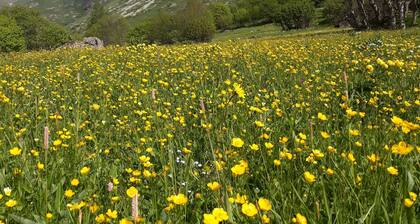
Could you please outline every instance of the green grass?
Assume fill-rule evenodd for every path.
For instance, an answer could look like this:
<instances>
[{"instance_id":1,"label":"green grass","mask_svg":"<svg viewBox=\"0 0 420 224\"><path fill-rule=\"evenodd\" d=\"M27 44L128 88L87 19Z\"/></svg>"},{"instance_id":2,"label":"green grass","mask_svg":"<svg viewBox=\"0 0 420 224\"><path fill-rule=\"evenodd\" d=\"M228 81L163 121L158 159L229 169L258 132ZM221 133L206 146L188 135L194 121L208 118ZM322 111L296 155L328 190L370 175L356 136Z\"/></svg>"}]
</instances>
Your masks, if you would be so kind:
<instances>
[{"instance_id":1,"label":"green grass","mask_svg":"<svg viewBox=\"0 0 420 224\"><path fill-rule=\"evenodd\" d=\"M313 27L305 29L294 30L284 31L278 26L274 24L268 24L259 26L252 27L248 27L231 30L226 31L217 33L212 41L223 41L237 39L247 39L264 38L266 39L273 38L273 39L281 37L296 37L300 36L321 35L336 33L346 32L351 30L351 28L345 28L323 27Z\"/></svg>"}]
</instances>

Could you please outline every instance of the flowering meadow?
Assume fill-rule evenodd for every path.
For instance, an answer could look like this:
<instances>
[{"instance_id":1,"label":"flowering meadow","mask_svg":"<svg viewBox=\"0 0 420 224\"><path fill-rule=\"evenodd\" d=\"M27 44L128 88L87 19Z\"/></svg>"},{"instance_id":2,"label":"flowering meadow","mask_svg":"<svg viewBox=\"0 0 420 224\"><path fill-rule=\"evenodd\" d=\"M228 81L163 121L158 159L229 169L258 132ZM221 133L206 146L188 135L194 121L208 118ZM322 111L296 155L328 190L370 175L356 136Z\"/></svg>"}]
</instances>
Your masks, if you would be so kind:
<instances>
[{"instance_id":1,"label":"flowering meadow","mask_svg":"<svg viewBox=\"0 0 420 224\"><path fill-rule=\"evenodd\" d=\"M87 49L68 49L1 55L0 65L0 223L122 223L298 223L417 223L420 219L420 148L419 143L420 125L420 28L404 31L389 31L230 41L202 44L166 46L146 45L106 48L101 50Z\"/></svg>"}]
</instances>

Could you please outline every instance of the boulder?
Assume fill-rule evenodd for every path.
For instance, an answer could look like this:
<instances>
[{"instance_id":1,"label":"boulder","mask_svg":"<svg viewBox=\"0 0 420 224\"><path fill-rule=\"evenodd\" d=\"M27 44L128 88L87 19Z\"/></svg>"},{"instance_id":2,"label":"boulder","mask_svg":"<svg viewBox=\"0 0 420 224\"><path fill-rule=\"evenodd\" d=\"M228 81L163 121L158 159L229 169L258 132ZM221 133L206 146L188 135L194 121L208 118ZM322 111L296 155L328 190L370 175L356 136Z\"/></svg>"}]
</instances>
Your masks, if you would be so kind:
<instances>
[{"instance_id":1,"label":"boulder","mask_svg":"<svg viewBox=\"0 0 420 224\"><path fill-rule=\"evenodd\" d=\"M83 43L90 46L97 48L103 48L104 46L104 45L103 41L96 37L87 37L83 39Z\"/></svg>"}]
</instances>

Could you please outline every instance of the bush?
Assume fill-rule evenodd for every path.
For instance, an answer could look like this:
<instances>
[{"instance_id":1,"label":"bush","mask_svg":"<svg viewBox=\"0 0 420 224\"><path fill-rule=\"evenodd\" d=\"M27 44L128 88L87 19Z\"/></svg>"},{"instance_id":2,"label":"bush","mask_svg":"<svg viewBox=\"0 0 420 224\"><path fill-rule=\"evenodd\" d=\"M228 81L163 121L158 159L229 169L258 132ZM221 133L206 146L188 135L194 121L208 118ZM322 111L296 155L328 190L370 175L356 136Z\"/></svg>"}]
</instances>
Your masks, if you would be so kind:
<instances>
[{"instance_id":1,"label":"bush","mask_svg":"<svg viewBox=\"0 0 420 224\"><path fill-rule=\"evenodd\" d=\"M146 23L142 23L138 24L128 32L127 37L127 42L132 45L135 45L145 43L149 43L152 41L149 41L150 27L151 27L150 22L144 22Z\"/></svg>"},{"instance_id":2,"label":"bush","mask_svg":"<svg viewBox=\"0 0 420 224\"><path fill-rule=\"evenodd\" d=\"M324 3L323 15L327 22L336 26L340 26L339 25L345 18L345 9L344 0L326 0Z\"/></svg>"},{"instance_id":3,"label":"bush","mask_svg":"<svg viewBox=\"0 0 420 224\"><path fill-rule=\"evenodd\" d=\"M172 15L165 11L160 11L151 21L149 24L149 28L145 27L146 31L148 31L147 39L151 42L165 44L170 44L174 43L178 40L180 36L177 23L174 15Z\"/></svg>"},{"instance_id":4,"label":"bush","mask_svg":"<svg viewBox=\"0 0 420 224\"><path fill-rule=\"evenodd\" d=\"M224 30L229 28L233 23L233 15L230 8L226 4L220 3L211 4L209 8L214 18L215 24L217 29Z\"/></svg>"},{"instance_id":5,"label":"bush","mask_svg":"<svg viewBox=\"0 0 420 224\"><path fill-rule=\"evenodd\" d=\"M13 19L2 15L0 15L0 52L5 52L20 51L25 49L26 47L25 41L22 30L20 28L16 23L17 22Z\"/></svg>"},{"instance_id":6,"label":"bush","mask_svg":"<svg viewBox=\"0 0 420 224\"><path fill-rule=\"evenodd\" d=\"M92 36L97 37L103 40L104 44L108 45L109 44L121 44L125 43L128 29L128 24L125 18L118 15L111 14L105 11L105 9L100 4L100 2L96 2L91 13L86 29L85 36Z\"/></svg>"},{"instance_id":7,"label":"bush","mask_svg":"<svg viewBox=\"0 0 420 224\"><path fill-rule=\"evenodd\" d=\"M40 15L39 11L29 8L21 6L15 6L11 7L7 7L1 10L0 14L8 16L14 19L23 32L27 48L30 50L46 49L50 49L61 45L71 40L69 32L62 26L58 24L51 22L45 18Z\"/></svg>"},{"instance_id":8,"label":"bush","mask_svg":"<svg viewBox=\"0 0 420 224\"><path fill-rule=\"evenodd\" d=\"M278 6L276 11L272 20L281 25L285 30L294 29L305 28L309 27L311 22L315 15L315 7L313 3L309 0L290 0L285 3Z\"/></svg>"},{"instance_id":9,"label":"bush","mask_svg":"<svg viewBox=\"0 0 420 224\"><path fill-rule=\"evenodd\" d=\"M211 40L213 36L216 31L216 27L214 21L214 19L212 15L205 5L199 0L189 0L185 9L180 11L177 15L177 27L179 28L180 36L180 41L188 41L203 42Z\"/></svg>"},{"instance_id":10,"label":"bush","mask_svg":"<svg viewBox=\"0 0 420 224\"><path fill-rule=\"evenodd\" d=\"M106 15L101 18L86 31L86 36L92 36L100 38L106 45L111 44L121 44L125 43L128 28L128 24L125 19L119 16L115 15Z\"/></svg>"}]
</instances>

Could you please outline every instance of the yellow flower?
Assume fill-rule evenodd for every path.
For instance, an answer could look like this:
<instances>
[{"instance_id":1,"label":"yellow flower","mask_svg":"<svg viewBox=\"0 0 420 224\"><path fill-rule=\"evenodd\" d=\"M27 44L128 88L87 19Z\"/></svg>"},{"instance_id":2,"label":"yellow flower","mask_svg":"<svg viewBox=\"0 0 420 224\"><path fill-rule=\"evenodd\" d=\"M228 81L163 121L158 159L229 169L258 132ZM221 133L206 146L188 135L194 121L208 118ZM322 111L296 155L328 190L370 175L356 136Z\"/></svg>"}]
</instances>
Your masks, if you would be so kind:
<instances>
[{"instance_id":1,"label":"yellow flower","mask_svg":"<svg viewBox=\"0 0 420 224\"><path fill-rule=\"evenodd\" d=\"M64 195L68 198L69 198L73 197L75 193L70 189L69 189L65 191Z\"/></svg>"},{"instance_id":2,"label":"yellow flower","mask_svg":"<svg viewBox=\"0 0 420 224\"><path fill-rule=\"evenodd\" d=\"M248 167L248 163L245 161L241 160L239 164L236 165L231 168L231 172L232 172L234 176L238 176L242 175L246 172Z\"/></svg>"},{"instance_id":3,"label":"yellow flower","mask_svg":"<svg viewBox=\"0 0 420 224\"><path fill-rule=\"evenodd\" d=\"M53 214L51 213L47 213L46 216L47 219L52 219L53 218Z\"/></svg>"},{"instance_id":4,"label":"yellow flower","mask_svg":"<svg viewBox=\"0 0 420 224\"><path fill-rule=\"evenodd\" d=\"M332 176L334 174L334 170L333 170L330 168L329 167L326 171L326 172L328 176Z\"/></svg>"},{"instance_id":5,"label":"yellow flower","mask_svg":"<svg viewBox=\"0 0 420 224\"><path fill-rule=\"evenodd\" d=\"M351 129L349 131L350 135L355 136L359 136L360 135L360 131L359 130Z\"/></svg>"},{"instance_id":6,"label":"yellow flower","mask_svg":"<svg viewBox=\"0 0 420 224\"><path fill-rule=\"evenodd\" d=\"M118 212L116 210L112 211L111 209L108 209L106 213L107 216L112 219L116 219L118 216Z\"/></svg>"},{"instance_id":7,"label":"yellow flower","mask_svg":"<svg viewBox=\"0 0 420 224\"><path fill-rule=\"evenodd\" d=\"M203 223L206 224L219 224L219 222L214 215L210 214L204 214L203 217Z\"/></svg>"},{"instance_id":8,"label":"yellow flower","mask_svg":"<svg viewBox=\"0 0 420 224\"><path fill-rule=\"evenodd\" d=\"M261 222L265 224L266 224L270 223L270 219L267 215L263 215L261 218Z\"/></svg>"},{"instance_id":9,"label":"yellow flower","mask_svg":"<svg viewBox=\"0 0 420 224\"><path fill-rule=\"evenodd\" d=\"M76 187L77 186L79 185L79 180L77 179L72 179L71 181L71 185Z\"/></svg>"},{"instance_id":10,"label":"yellow flower","mask_svg":"<svg viewBox=\"0 0 420 224\"><path fill-rule=\"evenodd\" d=\"M374 71L374 67L371 65L367 65L366 68L368 72L368 73L372 73Z\"/></svg>"},{"instance_id":11,"label":"yellow flower","mask_svg":"<svg viewBox=\"0 0 420 224\"><path fill-rule=\"evenodd\" d=\"M304 174L304 178L307 183L314 183L316 180L316 176L307 171L305 171Z\"/></svg>"},{"instance_id":12,"label":"yellow flower","mask_svg":"<svg viewBox=\"0 0 420 224\"><path fill-rule=\"evenodd\" d=\"M17 202L16 200L11 199L9 200L5 203L6 207L12 208L12 207L16 206Z\"/></svg>"},{"instance_id":13,"label":"yellow flower","mask_svg":"<svg viewBox=\"0 0 420 224\"><path fill-rule=\"evenodd\" d=\"M273 148L275 146L270 142L265 142L264 144L267 149L269 150Z\"/></svg>"},{"instance_id":14,"label":"yellow flower","mask_svg":"<svg viewBox=\"0 0 420 224\"><path fill-rule=\"evenodd\" d=\"M405 198L403 202L404 206L408 208L411 208L414 203L415 202L410 199L406 198Z\"/></svg>"},{"instance_id":15,"label":"yellow flower","mask_svg":"<svg viewBox=\"0 0 420 224\"><path fill-rule=\"evenodd\" d=\"M264 127L265 126L263 122L259 121L255 121L255 125L258 127Z\"/></svg>"},{"instance_id":16,"label":"yellow flower","mask_svg":"<svg viewBox=\"0 0 420 224\"><path fill-rule=\"evenodd\" d=\"M251 150L256 151L260 150L259 149L259 146L257 144L254 144L250 145Z\"/></svg>"},{"instance_id":17,"label":"yellow flower","mask_svg":"<svg viewBox=\"0 0 420 224\"><path fill-rule=\"evenodd\" d=\"M100 105L96 104L92 104L92 106L91 106L93 110L97 111L98 110L100 109Z\"/></svg>"},{"instance_id":18,"label":"yellow flower","mask_svg":"<svg viewBox=\"0 0 420 224\"><path fill-rule=\"evenodd\" d=\"M43 164L39 162L38 161L37 166L38 170L44 170L44 166L45 168L44 164Z\"/></svg>"},{"instance_id":19,"label":"yellow flower","mask_svg":"<svg viewBox=\"0 0 420 224\"><path fill-rule=\"evenodd\" d=\"M62 145L62 141L60 139L56 139L58 140L53 141L53 146L58 147Z\"/></svg>"},{"instance_id":20,"label":"yellow flower","mask_svg":"<svg viewBox=\"0 0 420 224\"><path fill-rule=\"evenodd\" d=\"M208 183L207 186L213 191L219 190L221 187L221 185L217 182L210 182L212 183Z\"/></svg>"},{"instance_id":21,"label":"yellow flower","mask_svg":"<svg viewBox=\"0 0 420 224\"><path fill-rule=\"evenodd\" d=\"M188 198L185 195L181 193L180 193L176 195L171 195L168 199L169 202L172 202L177 205L184 205L188 202Z\"/></svg>"},{"instance_id":22,"label":"yellow flower","mask_svg":"<svg viewBox=\"0 0 420 224\"><path fill-rule=\"evenodd\" d=\"M322 121L326 121L327 120L327 116L320 112L317 114L318 119Z\"/></svg>"},{"instance_id":23,"label":"yellow flower","mask_svg":"<svg viewBox=\"0 0 420 224\"><path fill-rule=\"evenodd\" d=\"M138 192L137 188L136 188L132 186L131 186L126 192L129 197L131 198L136 197L134 196L138 194Z\"/></svg>"},{"instance_id":24,"label":"yellow flower","mask_svg":"<svg viewBox=\"0 0 420 224\"><path fill-rule=\"evenodd\" d=\"M330 138L330 134L326 133L328 132L321 131L321 136L325 139L326 139Z\"/></svg>"},{"instance_id":25,"label":"yellow flower","mask_svg":"<svg viewBox=\"0 0 420 224\"><path fill-rule=\"evenodd\" d=\"M95 221L98 223L104 223L106 220L106 218L104 214L99 214L99 215L95 217Z\"/></svg>"},{"instance_id":26,"label":"yellow flower","mask_svg":"<svg viewBox=\"0 0 420 224\"><path fill-rule=\"evenodd\" d=\"M409 192L410 199L414 201L416 201L417 197L417 194L413 192Z\"/></svg>"},{"instance_id":27,"label":"yellow flower","mask_svg":"<svg viewBox=\"0 0 420 224\"><path fill-rule=\"evenodd\" d=\"M393 176L397 176L398 174L398 169L392 166L390 167L388 167L387 170L388 173Z\"/></svg>"},{"instance_id":28,"label":"yellow flower","mask_svg":"<svg viewBox=\"0 0 420 224\"><path fill-rule=\"evenodd\" d=\"M10 197L12 192L12 189L8 187L4 188L3 190L6 196Z\"/></svg>"},{"instance_id":29,"label":"yellow flower","mask_svg":"<svg viewBox=\"0 0 420 224\"><path fill-rule=\"evenodd\" d=\"M123 220L122 218L119 222L119 224L133 224L133 222L125 218Z\"/></svg>"},{"instance_id":30,"label":"yellow flower","mask_svg":"<svg viewBox=\"0 0 420 224\"><path fill-rule=\"evenodd\" d=\"M403 141L402 141L397 144L394 144L391 148L391 152L398 155L406 155L410 153L414 148L414 147L408 144Z\"/></svg>"},{"instance_id":31,"label":"yellow flower","mask_svg":"<svg viewBox=\"0 0 420 224\"><path fill-rule=\"evenodd\" d=\"M260 198L258 201L258 205L261 210L264 211L270 211L272 208L271 202L267 199L263 198Z\"/></svg>"},{"instance_id":32,"label":"yellow flower","mask_svg":"<svg viewBox=\"0 0 420 224\"><path fill-rule=\"evenodd\" d=\"M295 218L292 219L293 223L298 224L307 224L307 220L306 217L299 213L297 214L296 214Z\"/></svg>"},{"instance_id":33,"label":"yellow flower","mask_svg":"<svg viewBox=\"0 0 420 224\"><path fill-rule=\"evenodd\" d=\"M229 220L229 217L227 212L222 208L214 208L212 212L212 214L216 220L220 222Z\"/></svg>"},{"instance_id":34,"label":"yellow flower","mask_svg":"<svg viewBox=\"0 0 420 224\"><path fill-rule=\"evenodd\" d=\"M242 204L242 208L241 209L242 213L248 216L249 217L254 217L257 213L258 215L258 211L256 207L253 203L244 203L246 204Z\"/></svg>"},{"instance_id":35,"label":"yellow flower","mask_svg":"<svg viewBox=\"0 0 420 224\"><path fill-rule=\"evenodd\" d=\"M85 166L86 167L83 167L80 171L81 174L84 175L88 174L90 172L90 168Z\"/></svg>"},{"instance_id":36,"label":"yellow flower","mask_svg":"<svg viewBox=\"0 0 420 224\"><path fill-rule=\"evenodd\" d=\"M245 98L245 94L246 95L244 90L243 89L240 84L236 83L233 84L233 85L235 93L241 98Z\"/></svg>"},{"instance_id":37,"label":"yellow flower","mask_svg":"<svg viewBox=\"0 0 420 224\"><path fill-rule=\"evenodd\" d=\"M231 145L237 148L241 148L244 144L244 141L240 138L233 138L231 142Z\"/></svg>"},{"instance_id":38,"label":"yellow flower","mask_svg":"<svg viewBox=\"0 0 420 224\"><path fill-rule=\"evenodd\" d=\"M13 156L19 156L21 154L22 150L17 147L15 147L11 149L10 148L9 153Z\"/></svg>"}]
</instances>

